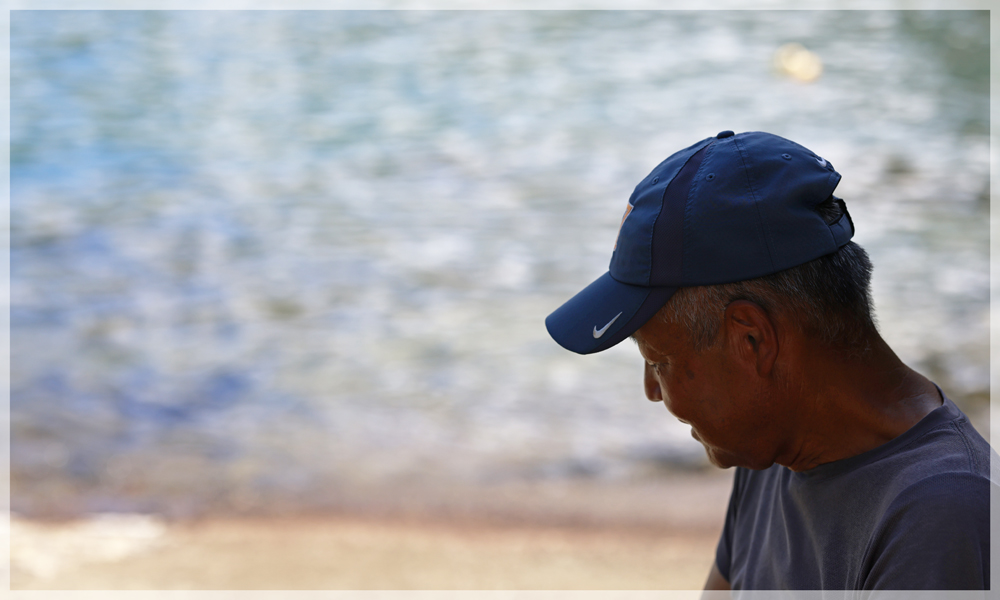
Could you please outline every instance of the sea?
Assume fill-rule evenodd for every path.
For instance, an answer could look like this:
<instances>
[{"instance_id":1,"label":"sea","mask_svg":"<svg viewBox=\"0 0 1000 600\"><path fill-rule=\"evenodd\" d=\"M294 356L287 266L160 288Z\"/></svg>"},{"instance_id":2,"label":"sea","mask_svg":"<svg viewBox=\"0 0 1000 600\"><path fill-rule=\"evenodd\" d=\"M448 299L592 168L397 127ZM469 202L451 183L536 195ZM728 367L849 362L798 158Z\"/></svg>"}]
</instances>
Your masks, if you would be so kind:
<instances>
[{"instance_id":1,"label":"sea","mask_svg":"<svg viewBox=\"0 0 1000 600\"><path fill-rule=\"evenodd\" d=\"M835 165L860 243L874 262L873 291L881 333L904 361L931 377L970 415L989 410L989 19L987 11L108 11L12 11L10 26L10 444L12 509L29 517L129 510L181 517L210 513L314 510L334 505L344 489L409 484L485 486L507 481L619 481L710 468L688 428L642 394L643 361L631 341L590 357L572 354L551 341L543 322L548 313L606 271L623 211L634 186L669 154L721 131L768 131L797 141Z\"/></svg>"}]
</instances>

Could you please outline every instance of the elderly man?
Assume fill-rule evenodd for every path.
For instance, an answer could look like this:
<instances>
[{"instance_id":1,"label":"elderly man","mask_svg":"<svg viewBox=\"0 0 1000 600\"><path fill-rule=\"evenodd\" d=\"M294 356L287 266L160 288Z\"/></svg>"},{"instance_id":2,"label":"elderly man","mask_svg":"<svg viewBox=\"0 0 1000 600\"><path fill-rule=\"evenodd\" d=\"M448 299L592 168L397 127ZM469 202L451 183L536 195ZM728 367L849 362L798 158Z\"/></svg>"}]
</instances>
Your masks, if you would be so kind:
<instances>
[{"instance_id":1,"label":"elderly man","mask_svg":"<svg viewBox=\"0 0 1000 600\"><path fill-rule=\"evenodd\" d=\"M551 336L565 348L583 354L602 351L631 336L645 361L645 393L690 427L717 467L737 467L726 520L706 589L989 589L989 446L960 411L933 382L903 364L877 333L869 286L872 267L864 250L850 240L855 228L842 200L832 195L841 178L829 162L794 142L766 133L725 131L671 155L636 187L623 217L609 271L554 312L545 321Z\"/></svg>"}]
</instances>

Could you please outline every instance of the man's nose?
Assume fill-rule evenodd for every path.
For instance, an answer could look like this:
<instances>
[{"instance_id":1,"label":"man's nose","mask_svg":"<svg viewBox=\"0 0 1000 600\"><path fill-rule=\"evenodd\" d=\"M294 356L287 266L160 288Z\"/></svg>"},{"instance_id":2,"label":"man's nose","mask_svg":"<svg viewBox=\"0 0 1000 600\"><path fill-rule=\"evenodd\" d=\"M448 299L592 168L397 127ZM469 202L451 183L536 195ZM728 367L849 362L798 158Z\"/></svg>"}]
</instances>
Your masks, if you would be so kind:
<instances>
[{"instance_id":1,"label":"man's nose","mask_svg":"<svg viewBox=\"0 0 1000 600\"><path fill-rule=\"evenodd\" d=\"M662 401L663 399L660 385L656 377L654 376L652 367L648 363L645 364L644 379L644 389L646 396L650 401L657 402Z\"/></svg>"}]
</instances>

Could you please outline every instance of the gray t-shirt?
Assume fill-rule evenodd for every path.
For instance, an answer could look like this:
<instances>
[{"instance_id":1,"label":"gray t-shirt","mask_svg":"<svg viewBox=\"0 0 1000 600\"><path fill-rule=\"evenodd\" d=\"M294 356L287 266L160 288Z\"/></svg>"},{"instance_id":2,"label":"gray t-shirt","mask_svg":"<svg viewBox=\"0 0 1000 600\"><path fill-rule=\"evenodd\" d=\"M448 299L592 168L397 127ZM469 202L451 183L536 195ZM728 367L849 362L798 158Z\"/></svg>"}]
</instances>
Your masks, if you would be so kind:
<instances>
[{"instance_id":1,"label":"gray t-shirt","mask_svg":"<svg viewBox=\"0 0 1000 600\"><path fill-rule=\"evenodd\" d=\"M737 467L725 525L716 554L717 567L734 590L989 589L989 547L990 447L952 402L944 397L944 404L899 437L868 452L797 473L777 464L759 472Z\"/></svg>"}]
</instances>

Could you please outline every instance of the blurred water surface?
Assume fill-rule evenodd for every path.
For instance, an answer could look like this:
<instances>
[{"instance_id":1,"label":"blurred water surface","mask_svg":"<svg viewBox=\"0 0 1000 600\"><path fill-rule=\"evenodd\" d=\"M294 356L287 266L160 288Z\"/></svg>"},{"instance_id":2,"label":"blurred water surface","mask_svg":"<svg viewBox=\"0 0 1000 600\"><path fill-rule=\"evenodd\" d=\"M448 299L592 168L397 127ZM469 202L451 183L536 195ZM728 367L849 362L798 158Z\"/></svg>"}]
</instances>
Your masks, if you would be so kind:
<instances>
[{"instance_id":1,"label":"blurred water surface","mask_svg":"<svg viewBox=\"0 0 1000 600\"><path fill-rule=\"evenodd\" d=\"M107 510L148 510L183 515L210 510L323 507L346 487L390 481L472 482L572 477L655 477L663 464L700 464L704 452L669 414L642 399L640 357L630 343L589 358L572 355L547 338L542 319L606 269L621 213L633 186L668 154L724 129L765 130L794 139L831 161L844 176L840 189L875 265L874 288L881 330L903 359L927 373L969 411L981 410L988 393L988 12L154 12L16 11L11 14L11 334L12 503L27 514ZM823 75L810 85L783 76L771 66L775 50L787 42L799 42L823 59Z\"/></svg>"}]
</instances>

